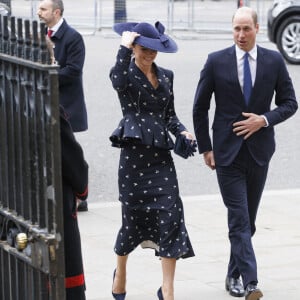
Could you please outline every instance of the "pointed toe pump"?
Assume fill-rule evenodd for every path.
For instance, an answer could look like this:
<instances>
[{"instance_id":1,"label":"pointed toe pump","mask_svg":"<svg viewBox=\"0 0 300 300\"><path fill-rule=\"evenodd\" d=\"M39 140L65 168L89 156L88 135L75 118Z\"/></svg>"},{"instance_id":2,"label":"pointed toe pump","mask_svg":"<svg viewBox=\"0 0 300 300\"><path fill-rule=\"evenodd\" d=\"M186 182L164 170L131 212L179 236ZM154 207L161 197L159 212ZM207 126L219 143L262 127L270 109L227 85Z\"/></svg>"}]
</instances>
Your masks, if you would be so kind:
<instances>
[{"instance_id":1,"label":"pointed toe pump","mask_svg":"<svg viewBox=\"0 0 300 300\"><path fill-rule=\"evenodd\" d=\"M115 293L114 294L112 290L112 295L115 300L125 300L126 294L126 292L124 293L119 294ZM113 273L113 283L114 281L116 272L116 268Z\"/></svg>"},{"instance_id":2,"label":"pointed toe pump","mask_svg":"<svg viewBox=\"0 0 300 300\"><path fill-rule=\"evenodd\" d=\"M158 299L160 300L164 300L162 292L162 288L160 287L157 292Z\"/></svg>"}]
</instances>

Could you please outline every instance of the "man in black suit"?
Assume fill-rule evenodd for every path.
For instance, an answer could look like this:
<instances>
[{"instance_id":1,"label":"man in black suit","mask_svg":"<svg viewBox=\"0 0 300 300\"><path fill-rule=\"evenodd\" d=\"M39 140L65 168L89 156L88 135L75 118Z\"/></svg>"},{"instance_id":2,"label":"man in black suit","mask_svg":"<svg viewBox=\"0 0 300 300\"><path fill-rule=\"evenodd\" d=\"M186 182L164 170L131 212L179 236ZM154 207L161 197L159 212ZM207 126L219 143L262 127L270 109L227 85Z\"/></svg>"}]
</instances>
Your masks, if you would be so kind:
<instances>
[{"instance_id":1,"label":"man in black suit","mask_svg":"<svg viewBox=\"0 0 300 300\"><path fill-rule=\"evenodd\" d=\"M256 300L262 298L262 292L257 287L258 281L256 259L252 244L252 237L256 231L255 222L259 204L267 176L269 162L275 150L274 126L292 116L298 108L293 85L281 55L276 51L269 50L256 45L256 35L259 28L256 11L248 7L242 7L237 10L233 18L233 34L235 45L225 49L209 54L207 60L201 73L194 100L193 115L194 127L200 153L203 153L205 163L212 169L216 169L218 181L223 200L228 212L229 237L231 245L231 250L225 286L232 296L241 297L245 295L247 300ZM213 136L212 142L209 133L209 119L208 114L213 93L215 100L215 112L212 126ZM275 92L275 106L273 107L272 100Z\"/></svg>"},{"instance_id":2,"label":"man in black suit","mask_svg":"<svg viewBox=\"0 0 300 300\"><path fill-rule=\"evenodd\" d=\"M54 56L56 63L60 66L59 73L59 95L60 103L63 107L66 113L68 119L74 132L79 132L87 130L88 126L87 117L87 113L84 95L82 79L82 73L85 57L85 47L83 39L79 32L69 26L63 17L64 7L62 0L43 0L39 5L38 14L39 18L48 26L48 35L53 43ZM87 202L79 201L79 205L78 210L87 210Z\"/></svg>"}]
</instances>

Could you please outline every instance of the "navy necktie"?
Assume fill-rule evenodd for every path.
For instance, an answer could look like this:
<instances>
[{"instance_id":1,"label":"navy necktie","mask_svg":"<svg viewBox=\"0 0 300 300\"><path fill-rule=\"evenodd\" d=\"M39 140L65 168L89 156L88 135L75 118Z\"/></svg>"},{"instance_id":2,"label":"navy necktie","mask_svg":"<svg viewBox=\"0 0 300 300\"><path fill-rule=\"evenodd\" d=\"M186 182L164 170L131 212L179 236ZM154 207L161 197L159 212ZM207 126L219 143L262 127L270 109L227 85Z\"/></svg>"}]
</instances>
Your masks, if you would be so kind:
<instances>
[{"instance_id":1,"label":"navy necktie","mask_svg":"<svg viewBox=\"0 0 300 300\"><path fill-rule=\"evenodd\" d=\"M244 80L243 91L246 103L248 105L252 89L252 82L250 69L249 62L248 56L249 58L249 54L247 51L244 56Z\"/></svg>"}]
</instances>

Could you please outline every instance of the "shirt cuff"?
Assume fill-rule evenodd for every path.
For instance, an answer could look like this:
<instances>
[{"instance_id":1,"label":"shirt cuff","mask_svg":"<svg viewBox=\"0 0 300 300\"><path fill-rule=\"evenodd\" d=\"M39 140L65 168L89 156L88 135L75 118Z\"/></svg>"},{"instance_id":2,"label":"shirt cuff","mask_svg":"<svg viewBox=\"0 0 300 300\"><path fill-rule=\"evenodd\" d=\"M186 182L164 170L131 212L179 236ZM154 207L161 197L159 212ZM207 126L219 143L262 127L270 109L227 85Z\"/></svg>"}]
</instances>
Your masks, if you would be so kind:
<instances>
[{"instance_id":1,"label":"shirt cuff","mask_svg":"<svg viewBox=\"0 0 300 300\"><path fill-rule=\"evenodd\" d=\"M266 123L267 124L263 127L268 127L269 125L269 124L268 120L265 115L261 115L261 117L263 117Z\"/></svg>"}]
</instances>

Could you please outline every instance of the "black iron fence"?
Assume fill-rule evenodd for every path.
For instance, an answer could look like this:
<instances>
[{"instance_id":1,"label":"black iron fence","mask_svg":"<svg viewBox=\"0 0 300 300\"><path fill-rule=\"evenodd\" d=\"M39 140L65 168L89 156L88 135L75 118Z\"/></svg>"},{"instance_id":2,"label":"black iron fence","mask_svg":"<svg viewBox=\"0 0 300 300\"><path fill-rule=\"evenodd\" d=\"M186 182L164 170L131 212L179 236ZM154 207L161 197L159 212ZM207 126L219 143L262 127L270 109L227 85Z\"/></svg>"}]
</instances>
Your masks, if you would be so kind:
<instances>
[{"instance_id":1,"label":"black iron fence","mask_svg":"<svg viewBox=\"0 0 300 300\"><path fill-rule=\"evenodd\" d=\"M61 160L59 126L58 91L58 82L57 67L49 64L49 57L44 34L38 34L45 31L44 25L36 22L13 17L0 16L0 299L11 300L65 300L64 277L64 257L63 234L61 170Z\"/></svg>"}]
</instances>

